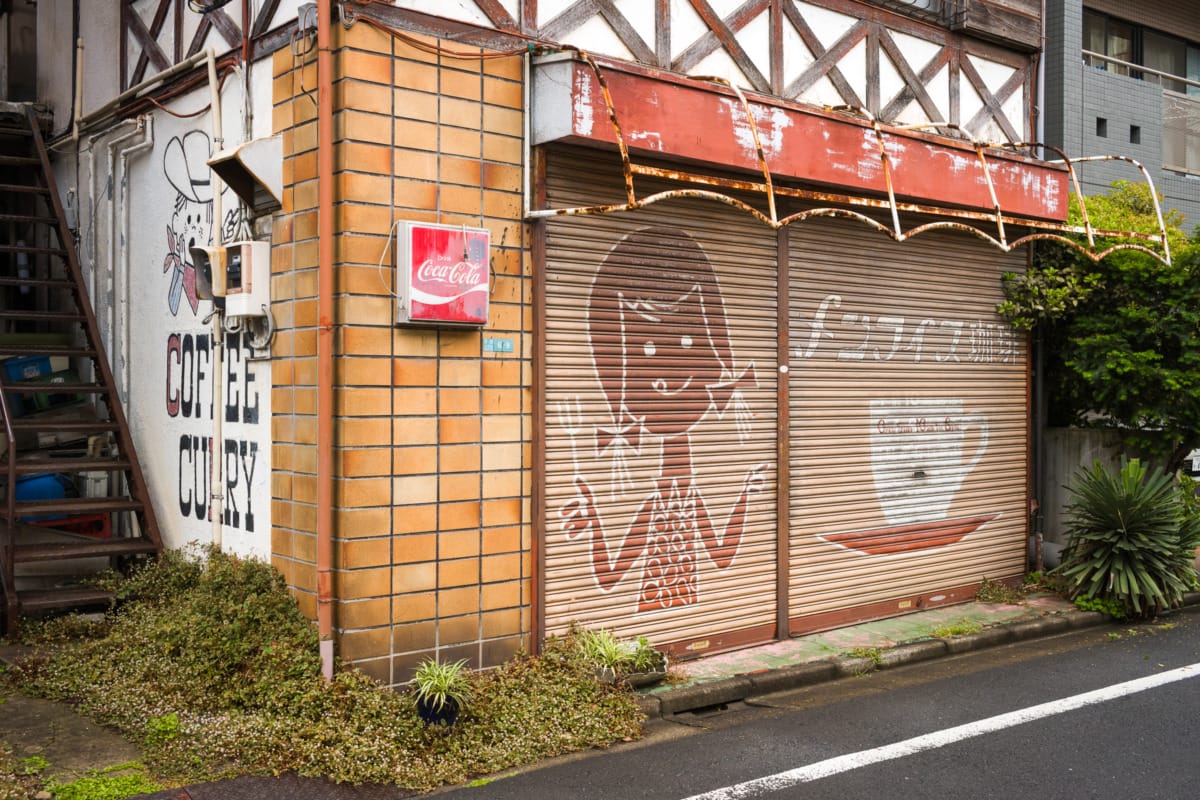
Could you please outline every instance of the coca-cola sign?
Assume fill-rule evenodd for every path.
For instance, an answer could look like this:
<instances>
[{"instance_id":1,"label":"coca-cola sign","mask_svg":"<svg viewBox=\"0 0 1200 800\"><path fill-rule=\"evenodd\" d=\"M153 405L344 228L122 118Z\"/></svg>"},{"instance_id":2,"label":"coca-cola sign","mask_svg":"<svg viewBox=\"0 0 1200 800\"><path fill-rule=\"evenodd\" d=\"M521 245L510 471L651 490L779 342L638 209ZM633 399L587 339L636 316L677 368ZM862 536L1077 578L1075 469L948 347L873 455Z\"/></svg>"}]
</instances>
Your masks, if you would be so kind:
<instances>
[{"instance_id":1,"label":"coca-cola sign","mask_svg":"<svg viewBox=\"0 0 1200 800\"><path fill-rule=\"evenodd\" d=\"M406 222L397 248L398 323L413 323L459 325L482 325L487 322L489 298L489 262L490 234L486 229L447 225Z\"/></svg>"}]
</instances>

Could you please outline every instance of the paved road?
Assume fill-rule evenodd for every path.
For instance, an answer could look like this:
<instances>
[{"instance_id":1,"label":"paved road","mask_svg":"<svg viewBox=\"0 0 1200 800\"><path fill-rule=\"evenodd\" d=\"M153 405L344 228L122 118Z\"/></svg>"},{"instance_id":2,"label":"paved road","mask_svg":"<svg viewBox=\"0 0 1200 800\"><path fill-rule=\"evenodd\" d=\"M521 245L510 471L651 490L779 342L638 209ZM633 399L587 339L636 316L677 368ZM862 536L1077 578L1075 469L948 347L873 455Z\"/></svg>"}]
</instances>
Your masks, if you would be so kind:
<instances>
[{"instance_id":1,"label":"paved road","mask_svg":"<svg viewBox=\"0 0 1200 800\"><path fill-rule=\"evenodd\" d=\"M572 758L480 786L438 793L438 800L539 800L553 798L744 798L940 798L1200 798L1200 761L1195 754L1200 735L1200 609L1190 609L1151 625L1092 629L1037 642L1028 642L758 699L726 709L653 723L647 741L599 755Z\"/></svg>"}]
</instances>

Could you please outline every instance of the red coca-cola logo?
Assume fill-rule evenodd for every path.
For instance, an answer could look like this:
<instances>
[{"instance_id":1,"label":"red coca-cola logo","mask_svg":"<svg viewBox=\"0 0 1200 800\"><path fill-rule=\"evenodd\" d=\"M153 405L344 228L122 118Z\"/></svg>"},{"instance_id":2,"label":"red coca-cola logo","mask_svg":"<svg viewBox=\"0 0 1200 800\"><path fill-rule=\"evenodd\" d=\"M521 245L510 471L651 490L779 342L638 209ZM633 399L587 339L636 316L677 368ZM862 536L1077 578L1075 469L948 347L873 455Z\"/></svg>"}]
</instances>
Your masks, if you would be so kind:
<instances>
[{"instance_id":1,"label":"red coca-cola logo","mask_svg":"<svg viewBox=\"0 0 1200 800\"><path fill-rule=\"evenodd\" d=\"M427 284L442 284L457 288L472 287L482 282L483 276L483 265L466 261L448 262L428 258L415 268L414 276L417 281Z\"/></svg>"}]
</instances>

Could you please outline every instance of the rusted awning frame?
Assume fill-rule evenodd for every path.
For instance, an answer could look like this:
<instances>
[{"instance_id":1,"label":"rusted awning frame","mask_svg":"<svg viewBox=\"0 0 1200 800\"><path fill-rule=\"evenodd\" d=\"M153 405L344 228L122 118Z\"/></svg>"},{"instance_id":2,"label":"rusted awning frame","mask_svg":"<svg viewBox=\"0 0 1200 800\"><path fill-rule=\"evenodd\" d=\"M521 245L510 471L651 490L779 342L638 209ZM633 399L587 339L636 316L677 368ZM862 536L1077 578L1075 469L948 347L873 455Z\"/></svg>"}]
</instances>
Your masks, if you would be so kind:
<instances>
[{"instance_id":1,"label":"rusted awning frame","mask_svg":"<svg viewBox=\"0 0 1200 800\"><path fill-rule=\"evenodd\" d=\"M692 79L722 85L734 92L748 120L763 180L747 181L643 165L633 164L606 79L597 62L583 50L567 47L589 66L598 80L620 155L626 198L625 203L548 209L532 209L531 192L526 188L525 217L531 219L616 213L644 208L663 201L684 198L704 199L722 203L748 214L774 229L817 217L837 217L856 220L900 243L932 230L950 229L968 232L1006 253L1035 240L1052 240L1066 245L1095 262L1121 249L1141 251L1167 265L1171 263L1170 248L1153 179L1142 164L1126 156L1093 156L1071 159L1061 149L1038 142L981 142L955 123L937 122L907 125L883 125L865 110L849 106L825 107L826 111L838 112L868 120L878 144L887 194L887 199L774 185L749 102L739 87L722 77L696 76ZM885 135L890 131L953 130L973 145L993 206L991 213L897 200ZM1052 163L1065 165L1083 216L1083 226L1005 214L997 197L985 151L989 149L1051 151L1060 157ZM1159 235L1094 229L1089 219L1075 165L1081 162L1121 160L1136 166L1149 186L1159 225ZM736 198L718 191L691 188L662 191L638 199L634 185L634 175L766 195L768 214ZM836 203L846 207L817 207L779 218L776 208L776 195L822 203ZM952 218L929 222L904 230L900 221L900 212ZM1140 244L1122 243L1097 251L1096 237L1134 239L1157 244L1162 253ZM853 208L881 209L890 213L890 227ZM1031 228L1035 231L1008 242L1006 226ZM996 237L977 227L955 219L995 223ZM1086 247L1066 234L1085 235Z\"/></svg>"}]
</instances>

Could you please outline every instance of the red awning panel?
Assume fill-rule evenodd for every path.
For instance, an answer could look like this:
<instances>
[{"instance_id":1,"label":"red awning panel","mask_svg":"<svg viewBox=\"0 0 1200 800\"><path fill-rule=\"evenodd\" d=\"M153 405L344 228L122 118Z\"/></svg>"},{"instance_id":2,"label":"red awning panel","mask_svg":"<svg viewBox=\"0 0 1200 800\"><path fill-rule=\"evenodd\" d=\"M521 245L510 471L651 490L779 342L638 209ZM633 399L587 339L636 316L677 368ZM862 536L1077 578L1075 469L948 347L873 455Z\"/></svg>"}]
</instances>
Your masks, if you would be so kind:
<instances>
[{"instance_id":1,"label":"red awning panel","mask_svg":"<svg viewBox=\"0 0 1200 800\"><path fill-rule=\"evenodd\" d=\"M889 126L876 127L859 116L755 96L745 105L735 92L712 82L650 72L636 67L605 64L602 72L620 130L631 156L650 155L761 174L754 128L769 170L775 178L801 182L844 193L886 195L887 189L883 151L889 159L893 190L899 199L994 212L997 204L1006 216L1065 221L1068 204L1068 173L1065 168L996 149L986 149L986 165L995 195L994 203L982 162L973 145L933 134ZM618 141L601 81L592 65L571 56L555 56L536 64L532 110L533 144L557 141L615 145ZM755 126L751 127L746 108L753 114Z\"/></svg>"}]
</instances>

